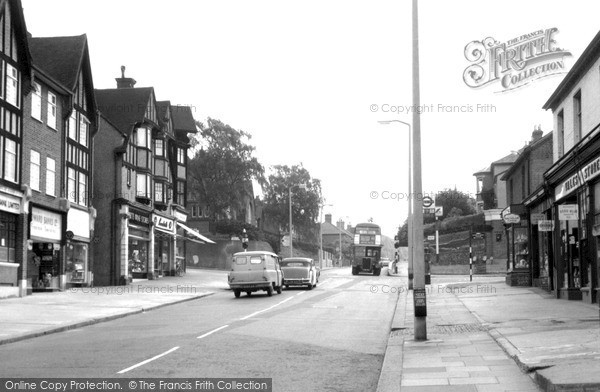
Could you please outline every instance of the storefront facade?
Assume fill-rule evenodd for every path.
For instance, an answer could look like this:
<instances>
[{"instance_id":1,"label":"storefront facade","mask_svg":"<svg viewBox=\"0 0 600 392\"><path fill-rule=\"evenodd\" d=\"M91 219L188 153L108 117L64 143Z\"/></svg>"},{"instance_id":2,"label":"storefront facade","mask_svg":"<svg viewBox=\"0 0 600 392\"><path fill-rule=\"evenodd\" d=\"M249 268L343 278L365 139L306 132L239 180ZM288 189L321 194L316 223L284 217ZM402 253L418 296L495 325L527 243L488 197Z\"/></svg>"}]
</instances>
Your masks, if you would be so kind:
<instances>
[{"instance_id":1,"label":"storefront facade","mask_svg":"<svg viewBox=\"0 0 600 392\"><path fill-rule=\"evenodd\" d=\"M142 209L127 205L123 207L128 208L126 223L127 241L127 259L124 264L126 265L130 279L147 279L153 277L154 269L152 258L153 248L151 247L152 237L150 212Z\"/></svg>"},{"instance_id":2,"label":"storefront facade","mask_svg":"<svg viewBox=\"0 0 600 392\"><path fill-rule=\"evenodd\" d=\"M561 169L551 173L550 180L560 172L562 175L559 181L553 183L554 199L553 216L555 227L554 233L556 265L555 277L557 285L557 297L572 300L582 300L588 303L596 302L598 291L598 267L600 244L600 141L598 139L585 145L577 151L579 159L566 160Z\"/></svg>"},{"instance_id":3,"label":"storefront facade","mask_svg":"<svg viewBox=\"0 0 600 392\"><path fill-rule=\"evenodd\" d=\"M65 230L65 213L57 210L51 210L40 206L32 205L30 211L27 261L28 265L27 268L28 274L27 279L33 292L48 291L57 291L64 288L66 280L65 271L65 265L62 259L61 244L63 240L63 234Z\"/></svg>"},{"instance_id":4,"label":"storefront facade","mask_svg":"<svg viewBox=\"0 0 600 392\"><path fill-rule=\"evenodd\" d=\"M174 268L175 252L175 242L176 226L175 221L172 217L168 217L154 213L152 218L153 224L154 248L154 265L153 265L155 277L164 276L169 276Z\"/></svg>"},{"instance_id":5,"label":"storefront facade","mask_svg":"<svg viewBox=\"0 0 600 392\"><path fill-rule=\"evenodd\" d=\"M543 186L523 201L529 217L529 248L530 270L532 286L541 288L549 292L554 289L554 282L552 278L554 267L552 242L554 226L554 222L552 219L552 202L547 196Z\"/></svg>"},{"instance_id":6,"label":"storefront facade","mask_svg":"<svg viewBox=\"0 0 600 392\"><path fill-rule=\"evenodd\" d=\"M15 296L20 295L21 287L25 290L27 279L22 277L25 270L27 269L22 267L23 253L25 243L23 234L26 216L23 210L26 203L23 194L14 190L0 186L0 285L13 288Z\"/></svg>"},{"instance_id":7,"label":"storefront facade","mask_svg":"<svg viewBox=\"0 0 600 392\"><path fill-rule=\"evenodd\" d=\"M90 255L91 238L93 232L95 215L95 211L92 207L90 211L81 209L72 205L67 214L67 230L65 236L66 240L65 251L65 261L66 283L67 287L88 286L93 282L93 276Z\"/></svg>"}]
</instances>

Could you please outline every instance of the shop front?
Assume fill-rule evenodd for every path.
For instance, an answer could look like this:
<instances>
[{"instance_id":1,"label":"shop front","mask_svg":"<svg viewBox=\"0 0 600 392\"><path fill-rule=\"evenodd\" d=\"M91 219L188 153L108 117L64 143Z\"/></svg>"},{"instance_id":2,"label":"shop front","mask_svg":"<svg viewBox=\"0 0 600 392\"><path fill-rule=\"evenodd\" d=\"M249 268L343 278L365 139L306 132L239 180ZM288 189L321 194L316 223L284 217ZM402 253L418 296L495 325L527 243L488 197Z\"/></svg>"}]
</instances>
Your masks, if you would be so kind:
<instances>
[{"instance_id":1,"label":"shop front","mask_svg":"<svg viewBox=\"0 0 600 392\"><path fill-rule=\"evenodd\" d=\"M600 155L575 169L555 187L555 202L554 209L556 264L555 276L557 284L557 297L570 300L582 300L589 303L597 301L598 284L597 275L597 269L600 245L600 185Z\"/></svg>"},{"instance_id":2,"label":"shop front","mask_svg":"<svg viewBox=\"0 0 600 392\"><path fill-rule=\"evenodd\" d=\"M0 189L0 286L8 286L13 287L17 290L19 279L19 264L16 259L17 247L24 246L17 236L18 220L21 210L21 197L6 193Z\"/></svg>"},{"instance_id":3,"label":"shop front","mask_svg":"<svg viewBox=\"0 0 600 392\"><path fill-rule=\"evenodd\" d=\"M552 233L554 229L554 223L551 218L552 216L552 204L544 189L542 188L523 201L526 207L529 215L529 235L530 271L532 278L532 286L539 287L547 291L553 291L553 282L552 278L553 262Z\"/></svg>"},{"instance_id":4,"label":"shop front","mask_svg":"<svg viewBox=\"0 0 600 392\"><path fill-rule=\"evenodd\" d=\"M91 281L93 281L89 257L89 251L91 234L91 230L93 226L93 214L85 210L78 209L72 205L67 214L67 225L65 253L65 261L66 283L67 287L89 286Z\"/></svg>"},{"instance_id":5,"label":"shop front","mask_svg":"<svg viewBox=\"0 0 600 392\"><path fill-rule=\"evenodd\" d=\"M502 216L506 227L507 235L507 270L506 283L511 286L531 286L531 261L529 251L529 226L525 207L520 204L516 205L512 205L503 211Z\"/></svg>"},{"instance_id":6,"label":"shop front","mask_svg":"<svg viewBox=\"0 0 600 392\"><path fill-rule=\"evenodd\" d=\"M148 212L129 207L128 231L128 267L130 279L147 279L152 277L153 271L153 265L150 261L150 245L151 239L150 214Z\"/></svg>"},{"instance_id":7,"label":"shop front","mask_svg":"<svg viewBox=\"0 0 600 392\"><path fill-rule=\"evenodd\" d=\"M171 271L174 270L174 262L173 258L175 232L175 223L174 219L165 217L161 215L155 214L153 216L154 242L154 276L166 276L171 275Z\"/></svg>"},{"instance_id":8,"label":"shop front","mask_svg":"<svg viewBox=\"0 0 600 392\"><path fill-rule=\"evenodd\" d=\"M65 287L60 283L65 281L65 274L64 265L61 259L61 246L64 231L63 222L64 222L62 213L33 206L30 213L29 232L27 259L28 285L31 284L32 292L57 291Z\"/></svg>"}]
</instances>

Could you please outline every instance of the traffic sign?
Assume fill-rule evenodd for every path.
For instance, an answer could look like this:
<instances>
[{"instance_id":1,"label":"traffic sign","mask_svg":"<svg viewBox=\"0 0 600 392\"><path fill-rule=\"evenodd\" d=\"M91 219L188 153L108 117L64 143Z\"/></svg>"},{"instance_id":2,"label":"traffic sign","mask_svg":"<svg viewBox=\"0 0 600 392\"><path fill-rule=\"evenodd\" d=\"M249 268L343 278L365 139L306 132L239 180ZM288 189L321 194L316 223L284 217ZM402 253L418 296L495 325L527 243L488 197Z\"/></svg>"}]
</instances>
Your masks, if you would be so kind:
<instances>
[{"instance_id":1,"label":"traffic sign","mask_svg":"<svg viewBox=\"0 0 600 392\"><path fill-rule=\"evenodd\" d=\"M427 208L430 207L434 205L434 201L431 197L427 196L424 196L422 199L422 203L423 207Z\"/></svg>"},{"instance_id":2,"label":"traffic sign","mask_svg":"<svg viewBox=\"0 0 600 392\"><path fill-rule=\"evenodd\" d=\"M435 216L438 217L442 217L443 215L443 207L441 206L439 207L435 207Z\"/></svg>"},{"instance_id":3,"label":"traffic sign","mask_svg":"<svg viewBox=\"0 0 600 392\"><path fill-rule=\"evenodd\" d=\"M429 241L435 240L435 236L433 235L428 235L427 238L428 242Z\"/></svg>"}]
</instances>

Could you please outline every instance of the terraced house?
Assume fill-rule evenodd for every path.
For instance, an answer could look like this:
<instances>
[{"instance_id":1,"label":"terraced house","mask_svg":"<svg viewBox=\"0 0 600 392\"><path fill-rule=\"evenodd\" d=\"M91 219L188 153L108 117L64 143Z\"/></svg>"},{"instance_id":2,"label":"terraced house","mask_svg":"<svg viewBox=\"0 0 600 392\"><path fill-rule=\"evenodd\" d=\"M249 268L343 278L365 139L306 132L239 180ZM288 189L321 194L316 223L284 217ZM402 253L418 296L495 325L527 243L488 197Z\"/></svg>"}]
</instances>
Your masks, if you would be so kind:
<instances>
[{"instance_id":1,"label":"terraced house","mask_svg":"<svg viewBox=\"0 0 600 392\"><path fill-rule=\"evenodd\" d=\"M93 137L97 129L96 108L87 39L85 35L69 37L30 38L29 44L33 61L33 76L32 88L24 103L23 167L22 171L28 192L31 196L29 203L29 214L27 266L27 285L32 291L63 290L70 286L88 285L93 281L90 252L96 210L90 204L92 165Z\"/></svg>"},{"instance_id":2,"label":"terraced house","mask_svg":"<svg viewBox=\"0 0 600 392\"><path fill-rule=\"evenodd\" d=\"M0 285L8 286L7 290L13 295L23 295L27 292L28 282L26 239L29 212L28 203L31 197L31 192L21 186L28 181L23 181L21 172L23 145L23 118L25 114L23 107L23 101L31 86L31 58L27 38L27 32L21 2L17 0L0 1Z\"/></svg>"},{"instance_id":3,"label":"terraced house","mask_svg":"<svg viewBox=\"0 0 600 392\"><path fill-rule=\"evenodd\" d=\"M98 261L95 265L95 283L101 285L126 284L134 279L152 279L175 273L177 263L185 264L185 243L188 239L187 233L198 241L202 241L202 237L184 225L187 219L186 200L188 133L196 133L195 123L190 108L173 105L168 101L157 101L153 87L135 88L135 79L126 77L122 66L122 76L116 79L117 89L95 90L100 113L100 128L96 142L96 168L94 181L99 194L94 195L94 205L98 211L97 231L98 247L95 256Z\"/></svg>"}]
</instances>

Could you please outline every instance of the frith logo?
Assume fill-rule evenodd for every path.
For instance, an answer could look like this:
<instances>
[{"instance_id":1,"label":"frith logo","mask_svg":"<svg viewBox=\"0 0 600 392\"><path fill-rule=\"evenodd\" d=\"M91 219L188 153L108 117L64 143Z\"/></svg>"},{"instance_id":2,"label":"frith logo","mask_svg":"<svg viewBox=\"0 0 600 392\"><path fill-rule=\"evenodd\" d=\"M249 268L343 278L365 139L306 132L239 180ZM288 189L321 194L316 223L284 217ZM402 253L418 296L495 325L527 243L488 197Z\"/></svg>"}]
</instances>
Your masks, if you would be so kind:
<instances>
[{"instance_id":1,"label":"frith logo","mask_svg":"<svg viewBox=\"0 0 600 392\"><path fill-rule=\"evenodd\" d=\"M464 53L465 57L471 64L464 70L463 77L465 84L472 88L483 87L495 82L499 82L503 89L498 92L504 92L522 87L537 79L566 72L563 58L572 56L570 52L556 46L554 34L558 32L558 28L551 28L544 30L539 30L501 43L490 36L481 41L473 41L466 45Z\"/></svg>"}]
</instances>

